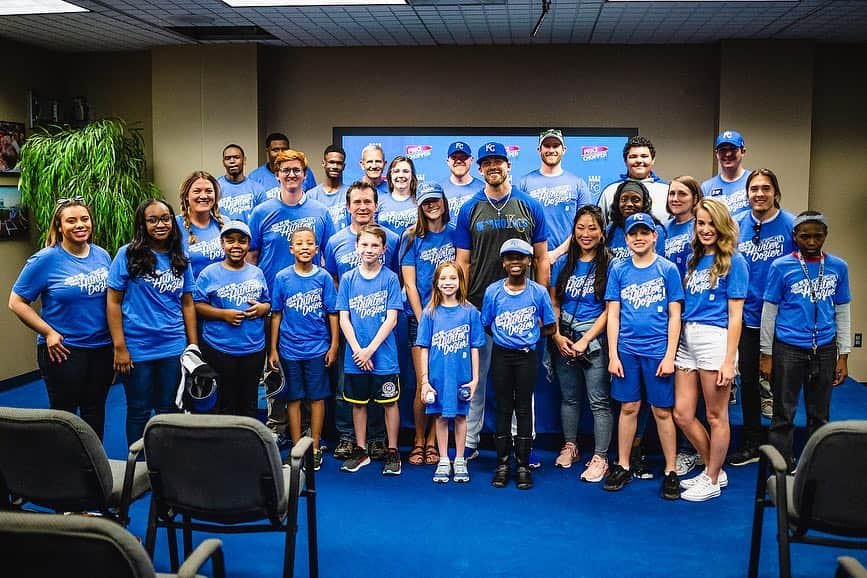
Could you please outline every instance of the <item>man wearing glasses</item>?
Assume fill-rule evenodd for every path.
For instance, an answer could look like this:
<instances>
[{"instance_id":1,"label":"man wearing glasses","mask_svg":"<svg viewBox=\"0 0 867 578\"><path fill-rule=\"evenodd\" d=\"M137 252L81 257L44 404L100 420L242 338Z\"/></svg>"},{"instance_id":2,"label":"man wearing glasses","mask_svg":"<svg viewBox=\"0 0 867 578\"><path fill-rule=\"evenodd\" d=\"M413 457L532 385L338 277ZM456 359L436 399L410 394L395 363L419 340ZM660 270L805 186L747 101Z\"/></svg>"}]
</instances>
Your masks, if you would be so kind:
<instances>
[{"instance_id":1,"label":"man wearing glasses","mask_svg":"<svg viewBox=\"0 0 867 578\"><path fill-rule=\"evenodd\" d=\"M265 150L268 157L268 161L253 171L249 176L249 178L260 183L266 191L266 199L275 198L279 193L280 182L277 173L276 158L280 153L290 149L290 145L288 137L282 133L276 132L268 135L265 140ZM306 171L302 188L305 192L317 185L312 171Z\"/></svg>"},{"instance_id":2,"label":"man wearing glasses","mask_svg":"<svg viewBox=\"0 0 867 578\"><path fill-rule=\"evenodd\" d=\"M726 130L719 134L715 142L715 154L718 160L719 174L703 182L701 186L702 192L705 197L713 197L725 203L731 214L735 216L750 209L746 191L746 180L750 171L743 167L743 161L746 151L744 138L739 132L732 130Z\"/></svg>"}]
</instances>

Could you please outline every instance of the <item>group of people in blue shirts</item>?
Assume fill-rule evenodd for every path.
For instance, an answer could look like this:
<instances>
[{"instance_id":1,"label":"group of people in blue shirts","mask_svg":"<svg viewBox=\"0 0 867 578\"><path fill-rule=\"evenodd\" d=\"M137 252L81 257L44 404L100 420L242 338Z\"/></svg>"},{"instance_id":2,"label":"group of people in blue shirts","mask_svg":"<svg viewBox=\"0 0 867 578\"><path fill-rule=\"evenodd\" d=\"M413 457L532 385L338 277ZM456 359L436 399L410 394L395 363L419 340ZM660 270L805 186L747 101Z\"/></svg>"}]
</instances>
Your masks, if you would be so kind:
<instances>
[{"instance_id":1,"label":"group of people in blue shirts","mask_svg":"<svg viewBox=\"0 0 867 578\"><path fill-rule=\"evenodd\" d=\"M469 482L468 460L475 458L485 385L490 378L496 401L494 487L506 487L512 475L521 490L533 487L533 389L540 360L552 366L560 387L564 444L554 464L567 469L580 460L577 438L581 399L586 395L594 421L594 450L580 478L618 492L635 477L635 444L650 414L654 416L665 459L662 497L700 501L716 498L728 482L723 466L729 446L728 395L740 373L743 388L758 387L759 375L772 379L775 396L770 438L794 467L793 422L800 388L804 388L810 431L828 421L831 390L847 376L850 301L847 263L821 250L828 231L827 218L812 210L793 216L780 208L780 185L770 169L751 171L732 194L706 193L694 178L681 175L665 185L665 224L658 217L659 178L631 173L656 154L648 140L635 136L623 150L628 172L593 204L582 180L549 168L560 162L566 146L559 130L540 134L541 169L520 180L526 191L510 184L508 158L501 143L485 143L477 154L481 179L467 178L473 151L465 142L454 142L447 153L453 179L443 184L419 182L410 157L396 157L386 170L382 150L373 144L361 154L366 178L349 185L310 188L307 156L277 141L267 166L276 187L243 185L243 151L236 144L224 148L225 178L197 170L180 185L180 215L164 200L148 199L135 210L133 239L112 257L91 242L91 214L84 198L59 198L45 247L29 259L10 293L10 308L37 336L38 361L53 408L77 412L102 436L108 387L116 380L124 383L127 403L126 436L130 443L140 438L151 413L175 412L182 352L195 346L219 376L219 412L255 417L262 369L280 375L283 385L271 400L295 442L302 436L302 413L308 413L317 469L321 466L326 403L332 396L343 471L354 472L380 458L384 475L400 475L402 466L398 445L401 362L394 329L405 322L417 384L413 407L416 432L408 463L436 465L433 482ZM678 427L706 465L698 476L679 480L675 465ZM345 152L331 144L322 163L331 184L342 172ZM615 419L612 400L619 402L616 461L608 464ZM716 147L743 145L740 135L726 130ZM449 420L454 422L456 458L449 460ZM756 448L748 445L737 462L749 463Z\"/></svg>"}]
</instances>

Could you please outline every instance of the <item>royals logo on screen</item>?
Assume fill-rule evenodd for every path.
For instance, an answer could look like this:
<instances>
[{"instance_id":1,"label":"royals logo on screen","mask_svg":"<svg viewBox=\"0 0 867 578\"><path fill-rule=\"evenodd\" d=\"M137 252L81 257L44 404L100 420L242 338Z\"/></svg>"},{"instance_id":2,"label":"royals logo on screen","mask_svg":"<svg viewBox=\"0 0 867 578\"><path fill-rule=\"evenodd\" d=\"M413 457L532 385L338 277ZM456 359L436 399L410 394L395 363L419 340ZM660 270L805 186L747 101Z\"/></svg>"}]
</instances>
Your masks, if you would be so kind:
<instances>
[{"instance_id":1,"label":"royals logo on screen","mask_svg":"<svg viewBox=\"0 0 867 578\"><path fill-rule=\"evenodd\" d=\"M583 161L588 161L603 160L607 159L608 153L608 147L603 145L591 145L587 146L582 146L581 153Z\"/></svg>"},{"instance_id":2,"label":"royals logo on screen","mask_svg":"<svg viewBox=\"0 0 867 578\"><path fill-rule=\"evenodd\" d=\"M601 193L601 175L590 175L587 182L590 192L596 194Z\"/></svg>"},{"instance_id":3,"label":"royals logo on screen","mask_svg":"<svg viewBox=\"0 0 867 578\"><path fill-rule=\"evenodd\" d=\"M430 145L407 145L405 149L406 155L409 159L417 159L431 156L433 147Z\"/></svg>"}]
</instances>

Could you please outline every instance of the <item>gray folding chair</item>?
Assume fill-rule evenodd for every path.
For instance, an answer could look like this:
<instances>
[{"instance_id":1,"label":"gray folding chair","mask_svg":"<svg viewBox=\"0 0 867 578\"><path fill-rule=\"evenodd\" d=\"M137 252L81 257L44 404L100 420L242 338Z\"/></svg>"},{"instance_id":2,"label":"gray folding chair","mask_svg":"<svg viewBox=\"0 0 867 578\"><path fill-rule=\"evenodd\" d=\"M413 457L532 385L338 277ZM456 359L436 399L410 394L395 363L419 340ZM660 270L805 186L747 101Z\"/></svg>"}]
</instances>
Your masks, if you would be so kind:
<instances>
[{"instance_id":1,"label":"gray folding chair","mask_svg":"<svg viewBox=\"0 0 867 578\"><path fill-rule=\"evenodd\" d=\"M285 533L283 577L293 577L299 496L306 499L309 571L311 576L318 576L318 564L312 438L302 438L291 451L291 466L283 466L276 443L270 431L260 421L245 417L221 415L166 414L153 417L145 427L144 444L152 490L151 503L145 547L153 555L157 527L166 527L172 568L177 568L176 528L182 530L185 555L192 549L192 530L220 533L278 532Z\"/></svg>"},{"instance_id":2,"label":"gray folding chair","mask_svg":"<svg viewBox=\"0 0 867 578\"><path fill-rule=\"evenodd\" d=\"M224 578L225 574L221 542L215 539L205 540L174 574L157 574L146 551L135 537L117 523L102 518L85 516L8 512L0 512L0 559L6 572L14 569L15 575L31 578L54 578L58 576L97 578L147 578L175 576L182 578L195 578L203 565L210 559L214 578Z\"/></svg>"},{"instance_id":3,"label":"gray folding chair","mask_svg":"<svg viewBox=\"0 0 867 578\"><path fill-rule=\"evenodd\" d=\"M753 522L750 558L748 574L752 578L757 576L761 544L764 508L777 508L777 535L780 577L787 578L791 575L790 542L867 550L867 486L864 482L867 471L867 420L830 422L818 429L808 440L794 475L788 475L786 461L777 449L770 445L761 445ZM814 531L845 537L837 538L807 533ZM774 475L768 477L769 465Z\"/></svg>"},{"instance_id":4,"label":"gray folding chair","mask_svg":"<svg viewBox=\"0 0 867 578\"><path fill-rule=\"evenodd\" d=\"M59 410L4 408L0 409L0 509L11 509L13 505L27 502L59 512L97 511L125 525L128 523L128 510L130 502L140 497L150 488L145 463L135 461L143 446L141 440L133 444L126 461L108 459L102 444L90 426L75 414Z\"/></svg>"}]
</instances>

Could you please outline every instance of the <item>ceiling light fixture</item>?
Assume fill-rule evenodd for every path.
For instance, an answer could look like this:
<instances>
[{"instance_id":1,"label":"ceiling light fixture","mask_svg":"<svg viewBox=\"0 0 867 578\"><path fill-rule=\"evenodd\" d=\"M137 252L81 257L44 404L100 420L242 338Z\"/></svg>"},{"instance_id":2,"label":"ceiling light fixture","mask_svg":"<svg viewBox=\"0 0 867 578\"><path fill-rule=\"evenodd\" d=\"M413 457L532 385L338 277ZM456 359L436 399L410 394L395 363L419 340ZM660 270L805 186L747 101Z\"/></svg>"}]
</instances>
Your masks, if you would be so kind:
<instances>
[{"instance_id":1,"label":"ceiling light fixture","mask_svg":"<svg viewBox=\"0 0 867 578\"><path fill-rule=\"evenodd\" d=\"M222 0L226 5L237 8L258 7L303 7L327 6L380 5L407 5L407 0Z\"/></svg>"},{"instance_id":2,"label":"ceiling light fixture","mask_svg":"<svg viewBox=\"0 0 867 578\"><path fill-rule=\"evenodd\" d=\"M2 0L0 3L0 15L19 15L42 14L85 12L90 11L85 8L60 0Z\"/></svg>"},{"instance_id":3,"label":"ceiling light fixture","mask_svg":"<svg viewBox=\"0 0 867 578\"><path fill-rule=\"evenodd\" d=\"M531 33L529 38L533 38L538 32L545 17L549 11L551 6L552 0L542 0L542 12Z\"/></svg>"}]
</instances>

